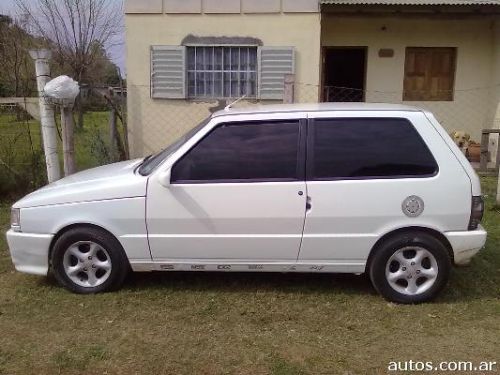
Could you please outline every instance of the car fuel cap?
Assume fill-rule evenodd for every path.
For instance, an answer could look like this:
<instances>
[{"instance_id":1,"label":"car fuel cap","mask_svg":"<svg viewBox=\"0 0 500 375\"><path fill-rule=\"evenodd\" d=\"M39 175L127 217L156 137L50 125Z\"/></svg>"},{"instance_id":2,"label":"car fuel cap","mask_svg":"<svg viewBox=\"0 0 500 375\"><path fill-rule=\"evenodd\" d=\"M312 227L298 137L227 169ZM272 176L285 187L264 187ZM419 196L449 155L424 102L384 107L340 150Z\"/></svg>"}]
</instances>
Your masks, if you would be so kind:
<instances>
[{"instance_id":1,"label":"car fuel cap","mask_svg":"<svg viewBox=\"0 0 500 375\"><path fill-rule=\"evenodd\" d=\"M413 195L408 197L403 201L402 206L402 210L405 215L409 217L417 217L422 214L422 213L424 209L424 202L420 197Z\"/></svg>"}]
</instances>

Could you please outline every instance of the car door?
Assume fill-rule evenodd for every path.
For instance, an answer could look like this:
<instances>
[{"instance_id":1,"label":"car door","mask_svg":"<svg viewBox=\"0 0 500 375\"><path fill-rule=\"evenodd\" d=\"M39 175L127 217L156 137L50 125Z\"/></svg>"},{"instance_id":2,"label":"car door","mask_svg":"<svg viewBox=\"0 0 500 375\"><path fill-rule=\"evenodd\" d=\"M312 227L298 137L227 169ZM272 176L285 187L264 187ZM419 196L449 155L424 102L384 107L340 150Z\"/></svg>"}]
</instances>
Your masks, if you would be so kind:
<instances>
[{"instance_id":1,"label":"car door","mask_svg":"<svg viewBox=\"0 0 500 375\"><path fill-rule=\"evenodd\" d=\"M324 263L328 262L340 272L363 272L368 255L377 240L386 233L399 228L413 226L436 228L442 232L463 226L465 216L464 207L470 211L470 206L460 201L470 190L470 185L463 173L458 173L452 168L438 168L438 165L446 165L450 153L445 144L421 112L372 111L344 112L312 114L308 129L307 158L307 189L309 201L299 261ZM416 211L405 202L411 202L412 196L422 202Z\"/></svg>"},{"instance_id":2,"label":"car door","mask_svg":"<svg viewBox=\"0 0 500 375\"><path fill-rule=\"evenodd\" d=\"M171 183L169 187L162 186L156 178L151 178L148 185L147 208L146 212L149 242L153 260L159 262L180 262L184 260L206 262L296 262L299 250L304 222L306 198L305 189L305 122L295 114L292 119L283 119L248 121L215 119L208 126L209 130L191 147L171 162Z\"/></svg>"}]
</instances>

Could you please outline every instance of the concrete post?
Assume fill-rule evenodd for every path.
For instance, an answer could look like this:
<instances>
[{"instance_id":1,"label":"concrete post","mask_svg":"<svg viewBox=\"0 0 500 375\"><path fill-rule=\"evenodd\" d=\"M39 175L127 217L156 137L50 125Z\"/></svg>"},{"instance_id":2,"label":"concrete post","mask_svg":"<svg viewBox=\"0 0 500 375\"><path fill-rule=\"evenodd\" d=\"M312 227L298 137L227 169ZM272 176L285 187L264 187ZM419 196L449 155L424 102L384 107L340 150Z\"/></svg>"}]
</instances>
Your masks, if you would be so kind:
<instances>
[{"instance_id":1,"label":"concrete post","mask_svg":"<svg viewBox=\"0 0 500 375\"><path fill-rule=\"evenodd\" d=\"M295 75L293 74L285 74L284 81L284 92L283 103L287 104L291 104L294 103L294 95Z\"/></svg>"},{"instance_id":2,"label":"concrete post","mask_svg":"<svg viewBox=\"0 0 500 375\"><path fill-rule=\"evenodd\" d=\"M57 131L54 116L54 111L53 106L46 101L43 92L45 85L50 79L50 72L49 61L51 57L51 53L49 50L41 49L39 50L29 50L30 56L34 59L39 97L39 102L41 122L41 129L46 163L48 183L50 183L60 179L61 175L60 170L60 165L57 150Z\"/></svg>"}]
</instances>

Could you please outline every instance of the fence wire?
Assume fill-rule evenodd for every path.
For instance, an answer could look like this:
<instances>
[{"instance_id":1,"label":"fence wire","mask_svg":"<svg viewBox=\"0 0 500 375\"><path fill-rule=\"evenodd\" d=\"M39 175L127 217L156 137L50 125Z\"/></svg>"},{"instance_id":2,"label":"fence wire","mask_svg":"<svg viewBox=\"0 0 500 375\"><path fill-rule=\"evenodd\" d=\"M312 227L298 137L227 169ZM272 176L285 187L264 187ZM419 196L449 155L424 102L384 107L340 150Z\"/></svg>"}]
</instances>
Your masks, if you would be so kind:
<instances>
[{"instance_id":1,"label":"fence wire","mask_svg":"<svg viewBox=\"0 0 500 375\"><path fill-rule=\"evenodd\" d=\"M128 98L118 102L119 117L116 122L119 136L124 145L126 134L130 148L130 157L142 157L163 149L215 111L221 109L234 99L175 100L159 99L151 99L149 85L129 85L127 92ZM364 90L345 87L322 86L300 82L295 82L293 91L295 103L313 103L323 101L387 103L396 103L420 107L431 111L448 131L458 130L470 134L472 141L481 142L481 129L500 128L500 113L498 109L500 90L498 86L484 88L456 89L453 93L453 101L404 101L402 91ZM45 169L40 124L17 105L0 104L0 198L13 191L30 190L45 183ZM112 114L117 108L108 101L98 95L87 100L83 117L83 126L79 127L78 115L75 111L75 148L77 169L84 169L116 161L123 157L123 153L116 153L116 143L112 138L113 133L110 127ZM281 101L247 99L235 104L235 107L275 104ZM491 159L495 158L497 136L491 136L489 148L493 150ZM60 132L59 114L55 115ZM62 148L59 135L59 148ZM126 128L120 118L126 122ZM62 166L62 151L60 158Z\"/></svg>"},{"instance_id":2,"label":"fence wire","mask_svg":"<svg viewBox=\"0 0 500 375\"><path fill-rule=\"evenodd\" d=\"M351 102L363 101L370 103L389 103L409 105L428 110L434 114L447 131L463 131L469 134L474 141L481 142L481 129L496 128L500 127L500 115L498 108L500 97L500 86L495 86L482 88L456 89L451 93L452 101L414 101L404 100L404 91L362 90L353 88L311 85L303 83L296 83L296 90L299 94L296 100L302 102L330 101Z\"/></svg>"},{"instance_id":3,"label":"fence wire","mask_svg":"<svg viewBox=\"0 0 500 375\"><path fill-rule=\"evenodd\" d=\"M312 103L325 101L382 103L390 103L410 105L431 111L445 128L449 131L461 131L470 134L472 141L480 142L482 129L500 127L500 115L497 111L500 94L500 87L457 89L453 92L453 101L404 101L402 91L367 90L345 87L323 86L298 82L294 86L294 103ZM224 107L216 100L181 100L151 99L150 94L150 86L128 86L129 140L131 144L132 155L139 156L150 154L163 148L209 115L211 111ZM259 100L248 99L238 103L235 107L258 105L275 104L281 101ZM230 102L235 99L228 99L222 103ZM497 142L492 137L492 143Z\"/></svg>"},{"instance_id":4,"label":"fence wire","mask_svg":"<svg viewBox=\"0 0 500 375\"><path fill-rule=\"evenodd\" d=\"M5 199L12 195L18 195L44 185L46 181L46 171L40 122L33 118L20 106L13 104L0 104L0 200ZM109 127L110 110L103 99L101 103L87 103L82 119L83 126L79 126L79 117L76 110L74 114L75 124L75 157L77 169L81 170L117 161L119 158L110 138L111 133ZM57 126L58 153L62 172L63 163L60 112L56 109L55 118ZM117 132L123 137L123 127L118 121Z\"/></svg>"}]
</instances>

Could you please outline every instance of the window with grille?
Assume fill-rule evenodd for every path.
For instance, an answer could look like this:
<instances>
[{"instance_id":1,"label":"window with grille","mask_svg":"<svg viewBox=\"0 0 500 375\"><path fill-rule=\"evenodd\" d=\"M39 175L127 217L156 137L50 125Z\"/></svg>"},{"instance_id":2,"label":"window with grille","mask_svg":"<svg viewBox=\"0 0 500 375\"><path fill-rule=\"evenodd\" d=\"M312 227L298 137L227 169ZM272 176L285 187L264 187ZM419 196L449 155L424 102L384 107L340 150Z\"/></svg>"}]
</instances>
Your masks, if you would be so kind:
<instances>
[{"instance_id":1,"label":"window with grille","mask_svg":"<svg viewBox=\"0 0 500 375\"><path fill-rule=\"evenodd\" d=\"M187 94L189 98L234 98L243 96L252 97L257 97L257 47L193 46L188 46L187 51Z\"/></svg>"},{"instance_id":2,"label":"window with grille","mask_svg":"<svg viewBox=\"0 0 500 375\"><path fill-rule=\"evenodd\" d=\"M295 54L294 47L288 46L238 46L216 45L183 46L165 45L152 45L151 50L151 98L156 99L214 99L235 98L243 96L265 100L283 100L284 94L284 78L286 74L294 74L295 68Z\"/></svg>"},{"instance_id":3,"label":"window with grille","mask_svg":"<svg viewBox=\"0 0 500 375\"><path fill-rule=\"evenodd\" d=\"M408 101L453 101L453 96L456 59L456 48L430 47L406 47L405 68L404 87L403 100Z\"/></svg>"}]
</instances>

